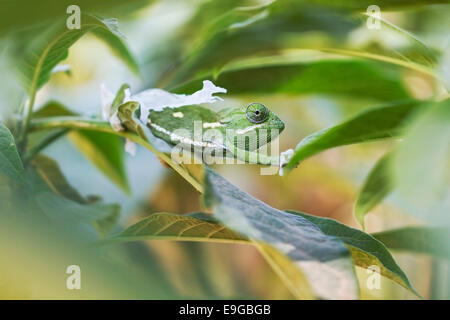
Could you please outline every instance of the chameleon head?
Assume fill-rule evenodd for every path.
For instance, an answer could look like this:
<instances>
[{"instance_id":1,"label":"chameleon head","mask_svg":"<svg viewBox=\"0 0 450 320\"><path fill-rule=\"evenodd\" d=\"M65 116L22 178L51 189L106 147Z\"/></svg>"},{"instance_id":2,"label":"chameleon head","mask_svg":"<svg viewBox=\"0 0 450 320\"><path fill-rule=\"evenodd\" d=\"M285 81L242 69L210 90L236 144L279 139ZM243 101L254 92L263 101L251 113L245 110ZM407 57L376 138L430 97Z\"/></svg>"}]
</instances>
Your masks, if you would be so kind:
<instances>
[{"instance_id":1,"label":"chameleon head","mask_svg":"<svg viewBox=\"0 0 450 320\"><path fill-rule=\"evenodd\" d=\"M260 103L252 103L245 107L232 109L227 109L219 113L220 117L220 123L224 124L226 130L233 130L234 135L238 138L241 137L249 137L246 139L252 139L252 136L256 137L256 144L252 144L256 147L250 147L248 142L245 143L245 149L250 150L261 147L263 145L270 142L274 138L278 136L285 128L283 121L279 119L277 115L270 111L267 107Z\"/></svg>"}]
</instances>

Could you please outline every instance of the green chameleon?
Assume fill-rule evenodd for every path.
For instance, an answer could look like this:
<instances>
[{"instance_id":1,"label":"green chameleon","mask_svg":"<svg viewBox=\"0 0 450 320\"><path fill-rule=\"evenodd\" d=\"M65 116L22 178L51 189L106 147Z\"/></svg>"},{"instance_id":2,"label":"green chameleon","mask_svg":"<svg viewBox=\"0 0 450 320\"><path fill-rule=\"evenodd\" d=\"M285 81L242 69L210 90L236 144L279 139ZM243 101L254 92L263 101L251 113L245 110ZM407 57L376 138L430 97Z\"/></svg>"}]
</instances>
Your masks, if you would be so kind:
<instances>
[{"instance_id":1,"label":"green chameleon","mask_svg":"<svg viewBox=\"0 0 450 320\"><path fill-rule=\"evenodd\" d=\"M176 108L165 108L161 111L151 111L147 125L154 135L171 144L180 144L185 148L209 148L214 149L217 155L234 156L246 162L253 162L264 164L278 163L278 157L272 157L258 152L257 149L268 143L285 129L284 123L272 112L266 107L259 103L253 103L246 107L225 109L217 113L209 109L198 106L184 106ZM196 121L205 135L195 137ZM212 137L206 137L210 133Z\"/></svg>"},{"instance_id":2,"label":"green chameleon","mask_svg":"<svg viewBox=\"0 0 450 320\"><path fill-rule=\"evenodd\" d=\"M258 152L259 148L270 142L284 130L285 126L282 120L265 106L259 103L252 103L246 107L234 108L228 108L218 112L196 105L192 105L173 108L166 107L161 110L150 110L146 125L154 135L172 145L179 145L183 148L193 151L200 149L203 153L206 148L213 150L212 155L222 157L230 157L237 158L246 162L267 165L280 165L280 155L271 155L264 152ZM138 103L129 101L118 108L118 116L124 126L133 131L139 131L135 121L130 121L130 115L134 114L134 119L139 118ZM197 138L196 132L199 128L203 131ZM204 137L213 132L211 137Z\"/></svg>"}]
</instances>

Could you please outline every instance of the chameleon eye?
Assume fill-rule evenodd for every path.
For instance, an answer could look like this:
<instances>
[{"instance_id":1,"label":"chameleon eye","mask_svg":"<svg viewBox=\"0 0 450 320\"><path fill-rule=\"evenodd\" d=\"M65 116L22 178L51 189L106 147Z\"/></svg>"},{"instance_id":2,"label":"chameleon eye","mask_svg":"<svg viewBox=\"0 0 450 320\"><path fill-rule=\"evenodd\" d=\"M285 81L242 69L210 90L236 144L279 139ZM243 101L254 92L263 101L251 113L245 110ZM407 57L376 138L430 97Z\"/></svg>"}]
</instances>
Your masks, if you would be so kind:
<instances>
[{"instance_id":1,"label":"chameleon eye","mask_svg":"<svg viewBox=\"0 0 450 320\"><path fill-rule=\"evenodd\" d=\"M249 121L256 124L261 123L266 121L269 116L269 110L263 104L257 103L252 103L247 107L246 112L246 116Z\"/></svg>"}]
</instances>

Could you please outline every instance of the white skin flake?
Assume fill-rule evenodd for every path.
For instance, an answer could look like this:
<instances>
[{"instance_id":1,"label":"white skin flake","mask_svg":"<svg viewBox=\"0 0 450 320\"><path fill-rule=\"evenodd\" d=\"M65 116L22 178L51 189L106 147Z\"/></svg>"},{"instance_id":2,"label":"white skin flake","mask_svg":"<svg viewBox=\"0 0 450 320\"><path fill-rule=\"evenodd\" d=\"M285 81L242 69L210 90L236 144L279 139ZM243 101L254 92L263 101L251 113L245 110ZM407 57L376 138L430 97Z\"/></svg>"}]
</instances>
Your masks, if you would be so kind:
<instances>
[{"instance_id":1,"label":"white skin flake","mask_svg":"<svg viewBox=\"0 0 450 320\"><path fill-rule=\"evenodd\" d=\"M145 123L147 122L148 116L151 110L160 111L165 107L174 108L190 105L195 105L207 103L212 103L223 100L222 98L214 96L215 93L225 93L228 91L223 88L215 86L211 81L205 80L203 83L203 88L191 95L179 94L174 94L161 89L149 89L132 96L126 95L124 102L131 101L136 101L140 103L141 107L141 116L140 120Z\"/></svg>"}]
</instances>

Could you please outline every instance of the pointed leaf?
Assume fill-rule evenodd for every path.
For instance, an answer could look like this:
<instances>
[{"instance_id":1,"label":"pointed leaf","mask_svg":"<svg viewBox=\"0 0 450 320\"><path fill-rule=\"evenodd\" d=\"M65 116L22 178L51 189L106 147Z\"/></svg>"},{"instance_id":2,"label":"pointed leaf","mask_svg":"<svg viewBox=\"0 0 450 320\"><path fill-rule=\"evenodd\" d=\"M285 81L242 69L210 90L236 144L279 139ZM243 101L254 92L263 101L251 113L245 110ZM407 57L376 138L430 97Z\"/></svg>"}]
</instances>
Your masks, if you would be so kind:
<instances>
[{"instance_id":1,"label":"pointed leaf","mask_svg":"<svg viewBox=\"0 0 450 320\"><path fill-rule=\"evenodd\" d=\"M267 243L289 257L304 275L316 296L327 299L357 299L357 286L349 250L345 246L339 238L326 235L316 226L303 217L278 210L267 205L256 199L234 186L212 170L206 167L205 196L205 203L213 209L214 216L227 226L255 241Z\"/></svg>"},{"instance_id":2,"label":"pointed leaf","mask_svg":"<svg viewBox=\"0 0 450 320\"><path fill-rule=\"evenodd\" d=\"M32 164L36 171L47 184L51 189L56 194L80 203L86 203L87 201L70 185L65 177L62 172L57 162L50 158L43 155L38 155L33 159Z\"/></svg>"},{"instance_id":3,"label":"pointed leaf","mask_svg":"<svg viewBox=\"0 0 450 320\"><path fill-rule=\"evenodd\" d=\"M409 213L418 217L426 223L437 225L447 224L449 220L450 204L450 98L437 103L429 103L413 120L406 133L403 141L397 148L391 163L391 173L399 197Z\"/></svg>"},{"instance_id":4,"label":"pointed leaf","mask_svg":"<svg viewBox=\"0 0 450 320\"><path fill-rule=\"evenodd\" d=\"M106 176L125 192L129 194L130 190L125 168L123 142L119 137L107 133L82 130L78 130L69 134L70 139L85 156L88 159Z\"/></svg>"},{"instance_id":5,"label":"pointed leaf","mask_svg":"<svg viewBox=\"0 0 450 320\"><path fill-rule=\"evenodd\" d=\"M391 154L388 153L378 160L367 177L357 199L354 212L356 218L364 229L364 219L365 215L385 198L393 189L392 179L389 175L389 162L391 158Z\"/></svg>"},{"instance_id":6,"label":"pointed leaf","mask_svg":"<svg viewBox=\"0 0 450 320\"><path fill-rule=\"evenodd\" d=\"M65 19L57 20L51 27L46 29L23 47L17 48L17 54L20 58L19 67L22 81L29 95L33 97L38 89L48 81L55 66L68 56L68 49L80 38L88 32L96 32L96 35L102 38L108 45L113 46L113 50L134 70L136 69L136 63L122 41L113 23L109 20L102 20L96 17L88 15L82 15L81 29L67 29Z\"/></svg>"},{"instance_id":7,"label":"pointed leaf","mask_svg":"<svg viewBox=\"0 0 450 320\"><path fill-rule=\"evenodd\" d=\"M380 232L372 235L374 237L385 244L388 247L395 250L405 251L428 254L445 259L450 259L450 227L424 227L418 226L416 227L408 227Z\"/></svg>"},{"instance_id":8,"label":"pointed leaf","mask_svg":"<svg viewBox=\"0 0 450 320\"><path fill-rule=\"evenodd\" d=\"M317 132L303 139L297 146L291 159L285 168L289 170L297 166L302 160L328 149L340 146L389 138L400 135L404 126L405 120L414 112L418 109L421 104L419 101L405 101L393 103L391 105L374 108L361 113L351 119L333 127Z\"/></svg>"},{"instance_id":9,"label":"pointed leaf","mask_svg":"<svg viewBox=\"0 0 450 320\"><path fill-rule=\"evenodd\" d=\"M316 225L326 234L330 236L335 236L341 239L349 248L352 254L353 260L355 264L363 268L367 268L373 265L378 266L382 275L394 281L419 296L420 296L411 285L407 277L402 270L397 264L390 253L383 244L372 236L359 230L349 227L331 219L318 217L294 211L288 210L288 212L298 215L307 219Z\"/></svg>"}]
</instances>

